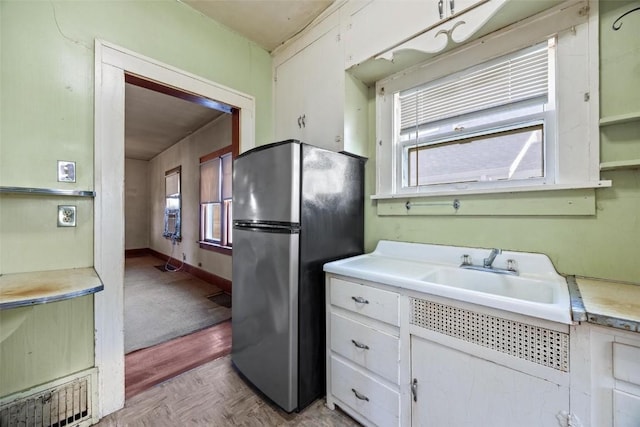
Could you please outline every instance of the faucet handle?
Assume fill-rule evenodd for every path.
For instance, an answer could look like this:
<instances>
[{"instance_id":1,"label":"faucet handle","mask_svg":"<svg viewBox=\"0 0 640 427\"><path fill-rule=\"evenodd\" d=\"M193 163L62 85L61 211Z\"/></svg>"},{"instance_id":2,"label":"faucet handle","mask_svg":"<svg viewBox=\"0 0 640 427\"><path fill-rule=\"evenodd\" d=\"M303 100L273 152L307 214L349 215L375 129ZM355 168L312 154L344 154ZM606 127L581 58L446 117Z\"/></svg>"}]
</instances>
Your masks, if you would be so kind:
<instances>
[{"instance_id":1,"label":"faucet handle","mask_svg":"<svg viewBox=\"0 0 640 427\"><path fill-rule=\"evenodd\" d=\"M471 265L471 259L469 254L463 254L461 257L461 264L464 265Z\"/></svg>"},{"instance_id":2,"label":"faucet handle","mask_svg":"<svg viewBox=\"0 0 640 427\"><path fill-rule=\"evenodd\" d=\"M510 271L517 271L516 265L517 267L516 261L513 259L508 259L507 262L507 270Z\"/></svg>"}]
</instances>

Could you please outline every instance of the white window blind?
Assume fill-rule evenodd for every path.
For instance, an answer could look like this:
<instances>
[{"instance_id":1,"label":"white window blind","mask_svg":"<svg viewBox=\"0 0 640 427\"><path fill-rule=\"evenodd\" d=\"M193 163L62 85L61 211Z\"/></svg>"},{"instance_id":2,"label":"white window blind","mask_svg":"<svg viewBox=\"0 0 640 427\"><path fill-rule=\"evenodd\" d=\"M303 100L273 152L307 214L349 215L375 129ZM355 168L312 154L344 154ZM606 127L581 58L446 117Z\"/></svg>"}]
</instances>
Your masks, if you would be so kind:
<instances>
[{"instance_id":1,"label":"white window blind","mask_svg":"<svg viewBox=\"0 0 640 427\"><path fill-rule=\"evenodd\" d=\"M175 196L179 195L180 191L180 172L175 172L165 176L165 191L166 197Z\"/></svg>"},{"instance_id":2,"label":"white window blind","mask_svg":"<svg viewBox=\"0 0 640 427\"><path fill-rule=\"evenodd\" d=\"M222 199L230 199L232 196L232 156L230 153L221 157L222 163Z\"/></svg>"},{"instance_id":3,"label":"white window blind","mask_svg":"<svg viewBox=\"0 0 640 427\"><path fill-rule=\"evenodd\" d=\"M220 201L220 158L216 158L200 165L201 179L200 178L201 189L201 193L200 197L201 203L218 202Z\"/></svg>"},{"instance_id":4,"label":"white window blind","mask_svg":"<svg viewBox=\"0 0 640 427\"><path fill-rule=\"evenodd\" d=\"M400 133L435 121L531 99L546 96L548 91L548 49L547 42L522 51L493 60L444 78L399 93L400 112Z\"/></svg>"}]
</instances>

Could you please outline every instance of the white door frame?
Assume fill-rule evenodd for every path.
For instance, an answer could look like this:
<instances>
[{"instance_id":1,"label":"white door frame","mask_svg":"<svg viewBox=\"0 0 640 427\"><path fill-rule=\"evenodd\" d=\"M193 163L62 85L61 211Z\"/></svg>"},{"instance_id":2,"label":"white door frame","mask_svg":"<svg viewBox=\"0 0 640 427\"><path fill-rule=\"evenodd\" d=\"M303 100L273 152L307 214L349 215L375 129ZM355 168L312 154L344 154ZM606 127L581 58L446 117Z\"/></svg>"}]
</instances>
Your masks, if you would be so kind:
<instances>
[{"instance_id":1,"label":"white door frame","mask_svg":"<svg viewBox=\"0 0 640 427\"><path fill-rule=\"evenodd\" d=\"M104 41L95 40L95 70L94 175L96 196L94 202L94 266L104 285L104 290L94 295L95 361L95 365L98 369L98 396L99 418L124 407L124 291L123 287L124 273L124 130L125 72L127 72L236 107L240 109L240 153L255 146L255 98Z\"/></svg>"}]
</instances>

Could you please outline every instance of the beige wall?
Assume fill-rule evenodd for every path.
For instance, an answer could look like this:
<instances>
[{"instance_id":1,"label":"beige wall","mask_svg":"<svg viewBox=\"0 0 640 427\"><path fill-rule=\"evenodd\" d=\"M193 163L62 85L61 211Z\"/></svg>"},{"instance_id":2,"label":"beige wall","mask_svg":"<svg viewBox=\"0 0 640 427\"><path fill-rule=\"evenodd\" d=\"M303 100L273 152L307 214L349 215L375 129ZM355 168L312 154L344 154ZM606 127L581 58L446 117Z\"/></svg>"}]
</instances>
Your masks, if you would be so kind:
<instances>
[{"instance_id":1,"label":"beige wall","mask_svg":"<svg viewBox=\"0 0 640 427\"><path fill-rule=\"evenodd\" d=\"M149 247L150 214L149 169L149 162L144 160L130 159L125 159L125 249L140 249Z\"/></svg>"},{"instance_id":2,"label":"beige wall","mask_svg":"<svg viewBox=\"0 0 640 427\"><path fill-rule=\"evenodd\" d=\"M149 240L151 248L169 256L172 250L171 240L162 237L164 226L164 176L166 171L181 165L182 199L181 217L182 223L182 241L177 243L174 249L174 258L179 259L185 254L187 263L224 278L231 280L231 256L213 252L200 248L197 242L199 237L199 158L231 144L231 115L225 114L213 121L150 160L149 165L150 187L150 231Z\"/></svg>"}]
</instances>

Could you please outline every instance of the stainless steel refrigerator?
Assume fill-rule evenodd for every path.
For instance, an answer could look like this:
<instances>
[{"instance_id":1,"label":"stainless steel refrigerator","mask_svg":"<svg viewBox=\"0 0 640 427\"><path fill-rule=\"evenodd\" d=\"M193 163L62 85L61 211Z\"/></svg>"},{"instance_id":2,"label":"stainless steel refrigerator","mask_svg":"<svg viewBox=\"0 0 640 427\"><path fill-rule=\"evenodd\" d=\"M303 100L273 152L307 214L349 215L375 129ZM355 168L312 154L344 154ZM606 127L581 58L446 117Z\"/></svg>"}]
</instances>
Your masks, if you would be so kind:
<instances>
[{"instance_id":1,"label":"stainless steel refrigerator","mask_svg":"<svg viewBox=\"0 0 640 427\"><path fill-rule=\"evenodd\" d=\"M300 410L325 393L325 308L323 263L363 253L364 159L356 156L332 152L293 140L288 140L259 147L239 155L233 163L233 225L232 362L245 378L285 411Z\"/></svg>"}]
</instances>

